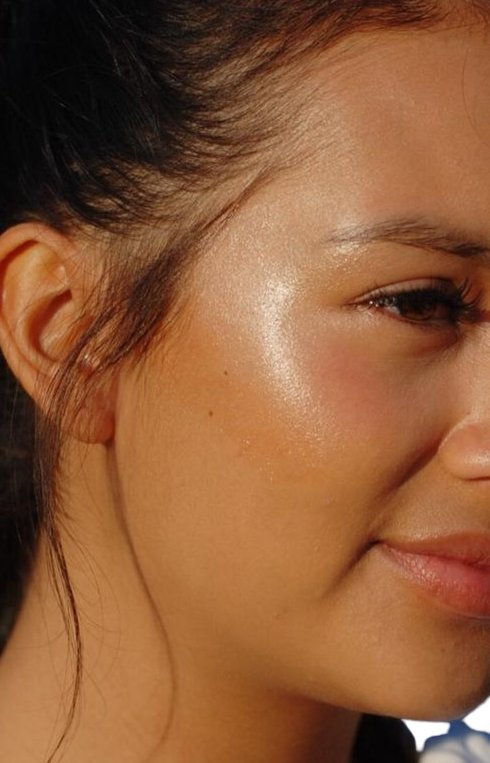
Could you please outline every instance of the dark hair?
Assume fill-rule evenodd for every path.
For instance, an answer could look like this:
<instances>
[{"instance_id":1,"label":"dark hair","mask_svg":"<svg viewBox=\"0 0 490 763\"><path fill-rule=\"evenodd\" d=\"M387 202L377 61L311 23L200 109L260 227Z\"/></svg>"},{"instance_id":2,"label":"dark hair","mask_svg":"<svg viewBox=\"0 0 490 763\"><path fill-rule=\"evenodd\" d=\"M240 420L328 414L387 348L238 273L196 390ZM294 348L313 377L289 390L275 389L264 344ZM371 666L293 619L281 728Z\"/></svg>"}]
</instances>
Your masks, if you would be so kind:
<instances>
[{"instance_id":1,"label":"dark hair","mask_svg":"<svg viewBox=\"0 0 490 763\"><path fill-rule=\"evenodd\" d=\"M76 371L78 361L89 349L98 362L97 378L124 361L136 361L170 322L190 263L203 240L239 200L240 194L229 195L227 202L208 204L215 190L249 170L247 184L259 183L267 165L259 161L281 133L284 120L284 101L280 99L281 73L309 54L323 50L348 33L369 28L428 27L456 9L435 0L230 0L80 0L74 3L51 0L0 0L0 231L22 221L40 220L62 231L105 237L113 243L107 249L105 271L110 274L93 297L90 314L95 316L68 359L53 391L50 413L42 416L19 388L3 362L0 370L3 405L0 416L0 575L0 627L5 641L18 613L41 531L49 541L53 580L74 646L77 679L68 721L73 720L82 667L82 643L75 600L59 534L56 481L65 411L74 411L82 393Z\"/></svg>"}]
</instances>

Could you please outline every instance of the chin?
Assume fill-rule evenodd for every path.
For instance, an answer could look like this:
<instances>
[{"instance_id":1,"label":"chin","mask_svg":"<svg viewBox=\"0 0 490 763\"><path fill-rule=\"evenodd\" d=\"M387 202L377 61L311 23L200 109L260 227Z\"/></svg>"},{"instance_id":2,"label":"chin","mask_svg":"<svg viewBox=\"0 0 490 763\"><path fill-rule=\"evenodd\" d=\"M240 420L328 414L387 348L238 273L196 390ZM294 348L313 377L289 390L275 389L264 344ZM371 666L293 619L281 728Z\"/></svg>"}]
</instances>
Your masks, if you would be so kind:
<instances>
[{"instance_id":1,"label":"chin","mask_svg":"<svg viewBox=\"0 0 490 763\"><path fill-rule=\"evenodd\" d=\"M417 712L415 707L414 712L408 713L402 716L414 720L434 722L448 722L463 718L484 702L488 697L488 691L477 695L471 698L465 698L464 700L446 701L436 708L424 708Z\"/></svg>"},{"instance_id":2,"label":"chin","mask_svg":"<svg viewBox=\"0 0 490 763\"><path fill-rule=\"evenodd\" d=\"M465 716L487 699L490 693L490 670L486 659L479 659L476 653L471 660L466 652L459 655L453 653L444 671L438 661L432 672L427 664L426 670L414 675L418 679L408 684L409 691L400 692L400 716L426 721L451 721Z\"/></svg>"},{"instance_id":3,"label":"chin","mask_svg":"<svg viewBox=\"0 0 490 763\"><path fill-rule=\"evenodd\" d=\"M361 695L346 697L345 706L357 712L376 715L432 722L451 721L464 717L485 701L490 696L490 673L476 663L471 671L468 665L453 663L443 672L438 670L408 671L404 668L397 671L392 670L384 674L382 682L373 680L371 675L364 676L365 680Z\"/></svg>"},{"instance_id":4,"label":"chin","mask_svg":"<svg viewBox=\"0 0 490 763\"><path fill-rule=\"evenodd\" d=\"M490 687L486 681L484 686L472 689L458 686L451 692L444 692L443 696L433 689L428 692L421 686L420 694L417 698L405 697L400 697L400 701L393 703L388 702L374 713L393 717L406 718L419 721L437 722L450 721L464 717L485 701L490 693ZM457 684L457 671L454 670L454 680ZM363 712L373 712L371 708Z\"/></svg>"}]
</instances>

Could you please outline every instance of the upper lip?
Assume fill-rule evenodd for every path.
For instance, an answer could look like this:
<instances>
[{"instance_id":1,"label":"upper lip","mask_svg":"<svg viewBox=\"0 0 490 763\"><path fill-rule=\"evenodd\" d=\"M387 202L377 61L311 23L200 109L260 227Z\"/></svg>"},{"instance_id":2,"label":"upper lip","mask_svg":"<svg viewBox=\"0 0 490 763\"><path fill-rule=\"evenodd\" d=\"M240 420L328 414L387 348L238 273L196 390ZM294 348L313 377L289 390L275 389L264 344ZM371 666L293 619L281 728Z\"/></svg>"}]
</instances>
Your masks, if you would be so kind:
<instances>
[{"instance_id":1,"label":"upper lip","mask_svg":"<svg viewBox=\"0 0 490 763\"><path fill-rule=\"evenodd\" d=\"M482 567L490 567L490 534L461 532L452 534L427 536L420 538L382 539L382 543L396 551L404 553L439 557L460 562L460 563Z\"/></svg>"}]
</instances>

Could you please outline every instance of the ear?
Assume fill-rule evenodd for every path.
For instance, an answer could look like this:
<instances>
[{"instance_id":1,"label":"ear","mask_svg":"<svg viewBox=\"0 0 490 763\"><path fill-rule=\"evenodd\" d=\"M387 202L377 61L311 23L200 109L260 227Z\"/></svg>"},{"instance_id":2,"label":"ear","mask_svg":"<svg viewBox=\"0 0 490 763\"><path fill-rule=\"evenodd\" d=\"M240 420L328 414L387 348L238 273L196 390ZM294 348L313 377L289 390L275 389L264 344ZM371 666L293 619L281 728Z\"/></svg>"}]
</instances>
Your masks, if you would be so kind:
<instances>
[{"instance_id":1,"label":"ear","mask_svg":"<svg viewBox=\"0 0 490 763\"><path fill-rule=\"evenodd\" d=\"M11 370L40 409L46 412L49 406L50 384L62 370L63 363L87 326L85 312L91 280L81 262L81 247L68 237L42 224L32 222L18 225L9 229L0 236L0 345ZM113 418L109 396L102 388L95 386L84 406L72 424L69 432L78 439L89 442L105 442L113 436ZM80 384L90 372L90 363L80 366Z\"/></svg>"}]
</instances>

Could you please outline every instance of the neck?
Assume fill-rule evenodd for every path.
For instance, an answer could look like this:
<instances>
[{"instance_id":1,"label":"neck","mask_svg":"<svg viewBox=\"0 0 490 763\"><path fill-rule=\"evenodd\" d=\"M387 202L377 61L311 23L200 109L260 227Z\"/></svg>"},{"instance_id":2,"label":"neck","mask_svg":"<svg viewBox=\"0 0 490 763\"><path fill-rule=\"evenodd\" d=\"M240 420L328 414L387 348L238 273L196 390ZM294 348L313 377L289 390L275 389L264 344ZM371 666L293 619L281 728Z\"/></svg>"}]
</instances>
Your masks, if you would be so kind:
<instances>
[{"instance_id":1,"label":"neck","mask_svg":"<svg viewBox=\"0 0 490 763\"><path fill-rule=\"evenodd\" d=\"M131 763L223 763L238 759L243 763L348 763L359 715L249 684L227 673L223 663L210 665L183 639L169 649L168 633L139 570L126 533L111 504L109 485L104 484L102 448L93 458L93 479L81 481L76 490L77 498L67 513L76 528L76 543L70 533L61 534L79 615L83 648L83 672L78 711L61 758L67 763L106 762ZM0 759L26 763L46 763L65 726L75 660L48 572L49 556L46 538L41 536L29 587L15 627L0 663ZM102 519L95 507L103 505L106 510Z\"/></svg>"}]
</instances>

